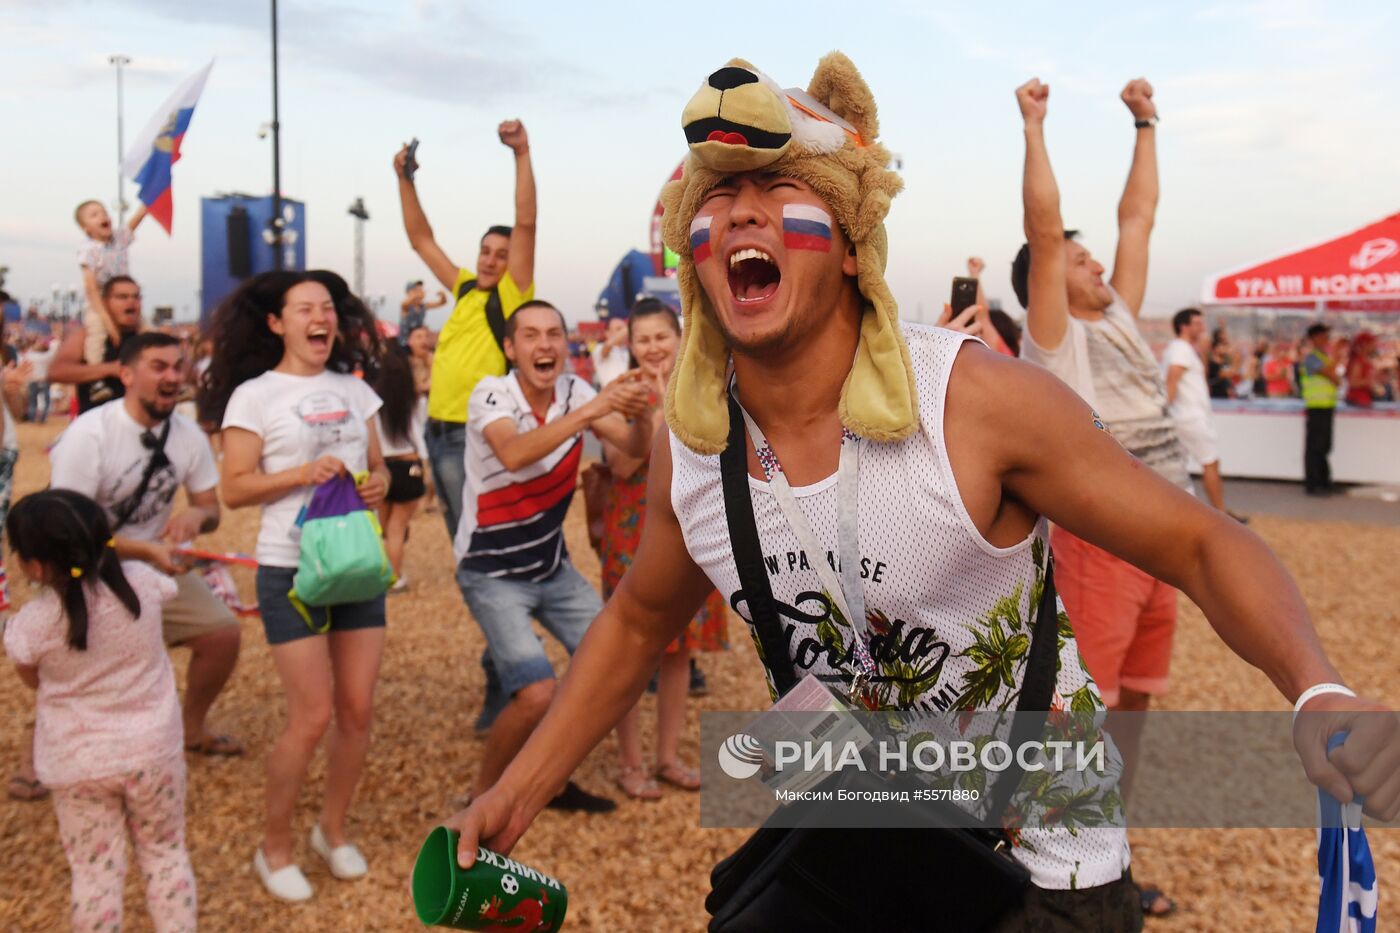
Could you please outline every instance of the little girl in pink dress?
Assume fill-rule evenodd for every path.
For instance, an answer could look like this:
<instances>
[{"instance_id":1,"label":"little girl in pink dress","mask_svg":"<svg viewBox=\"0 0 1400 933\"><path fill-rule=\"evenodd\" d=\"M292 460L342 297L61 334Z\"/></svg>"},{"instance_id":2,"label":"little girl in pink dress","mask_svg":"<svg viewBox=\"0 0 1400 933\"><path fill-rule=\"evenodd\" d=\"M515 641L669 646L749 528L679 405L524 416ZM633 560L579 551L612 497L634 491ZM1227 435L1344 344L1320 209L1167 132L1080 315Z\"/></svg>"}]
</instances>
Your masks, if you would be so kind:
<instances>
[{"instance_id":1,"label":"little girl in pink dress","mask_svg":"<svg viewBox=\"0 0 1400 933\"><path fill-rule=\"evenodd\" d=\"M146 884L147 905L158 933L196 930L195 880L185 843L185 775L182 720L172 669L161 638L160 606L176 594L176 583L140 562L118 562L105 512L87 497L67 490L48 490L25 497L12 508L6 523L6 533L24 571L43 590L4 625L4 645L22 680L38 692L34 758L38 779L51 788L63 846L72 872L72 929L109 932L121 928L127 828Z\"/></svg>"}]
</instances>

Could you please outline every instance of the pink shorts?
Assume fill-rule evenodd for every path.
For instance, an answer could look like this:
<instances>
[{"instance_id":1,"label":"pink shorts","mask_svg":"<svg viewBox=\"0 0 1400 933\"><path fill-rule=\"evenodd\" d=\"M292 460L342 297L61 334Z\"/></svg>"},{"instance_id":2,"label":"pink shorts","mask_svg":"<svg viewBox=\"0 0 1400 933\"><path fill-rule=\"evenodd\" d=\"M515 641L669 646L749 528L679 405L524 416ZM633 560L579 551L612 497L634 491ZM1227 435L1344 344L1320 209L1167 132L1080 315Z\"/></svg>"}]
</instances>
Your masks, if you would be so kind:
<instances>
[{"instance_id":1,"label":"pink shorts","mask_svg":"<svg viewBox=\"0 0 1400 933\"><path fill-rule=\"evenodd\" d=\"M1177 608L1177 591L1122 560L1056 526L1050 534L1055 561L1055 585L1071 621L1079 649L1108 707L1118 705L1121 688L1155 696L1166 691Z\"/></svg>"}]
</instances>

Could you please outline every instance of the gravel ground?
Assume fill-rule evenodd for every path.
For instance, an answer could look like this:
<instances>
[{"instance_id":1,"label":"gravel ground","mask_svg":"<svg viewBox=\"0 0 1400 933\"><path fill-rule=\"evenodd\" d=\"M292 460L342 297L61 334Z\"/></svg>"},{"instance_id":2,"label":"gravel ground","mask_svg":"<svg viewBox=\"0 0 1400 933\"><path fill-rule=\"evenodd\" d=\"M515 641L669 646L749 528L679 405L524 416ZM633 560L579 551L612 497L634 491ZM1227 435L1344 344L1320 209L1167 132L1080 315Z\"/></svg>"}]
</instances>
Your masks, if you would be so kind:
<instances>
[{"instance_id":1,"label":"gravel ground","mask_svg":"<svg viewBox=\"0 0 1400 933\"><path fill-rule=\"evenodd\" d=\"M304 844L300 861L318 895L307 905L287 906L270 900L252 874L250 860L259 839L263 756L277 734L282 714L279 687L257 619L245 621L241 664L213 712L212 725L242 737L250 751L242 760L191 759L188 834L199 886L201 924L210 931L417 930L406 885L418 843L469 781L481 749L470 728L484 688L477 658L483 643L453 584L448 540L440 516L420 513L413 526L407 569L412 591L390 600L388 645L377 697L376 739L352 818L352 830L372 867L361 883L338 883ZM570 889L569 930L702 930L709 868L745 838L744 830L699 830L697 796L670 789L659 803L622 802L615 815L589 817L544 813L512 854L566 882ZM1159 931L1219 929L1310 930L1316 912L1315 842L1311 830L1145 830L1133 832L1134 875L1168 889L1180 906L1175 916L1148 925ZM1396 662L1400 655L1400 529L1259 517L1252 526L1275 548L1296 576L1330 651L1355 687L1400 707ZM2 801L0 811L0 930L49 931L66 926L68 873L50 805ZM1196 609L1183 599L1172 686L1161 707L1196 710L1271 710L1285 707L1263 676L1233 658ZM700 710L759 709L767 702L753 652L737 628L731 630L732 650L702 658L711 694L692 703L683 755L695 761ZM0 674L0 763L13 763L32 701L17 678ZM41 487L48 480L44 448L59 428L24 425L15 496ZM610 738L589 757L576 776L585 788L614 794L616 744ZM1400 832L1371 831L1383 891L1400 890ZM229 513L210 546L251 551L256 528L256 511ZM598 577L577 504L569 526L571 550L586 576ZM138 873L132 868L126 887L127 929L149 931ZM324 764L318 758L305 791L297 825L309 832L321 792ZM28 597L27 586L16 573L10 578L17 603ZM185 659L176 651L175 666L182 680ZM562 666L564 654L551 644L553 658Z\"/></svg>"}]
</instances>

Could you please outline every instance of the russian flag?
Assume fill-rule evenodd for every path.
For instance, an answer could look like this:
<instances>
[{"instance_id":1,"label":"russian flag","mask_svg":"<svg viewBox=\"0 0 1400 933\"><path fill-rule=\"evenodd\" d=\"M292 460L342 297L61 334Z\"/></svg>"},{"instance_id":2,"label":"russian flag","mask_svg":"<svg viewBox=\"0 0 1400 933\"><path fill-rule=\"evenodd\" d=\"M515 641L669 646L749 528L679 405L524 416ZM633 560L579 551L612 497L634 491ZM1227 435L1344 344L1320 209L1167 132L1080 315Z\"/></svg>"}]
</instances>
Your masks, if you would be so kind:
<instances>
[{"instance_id":1,"label":"russian flag","mask_svg":"<svg viewBox=\"0 0 1400 933\"><path fill-rule=\"evenodd\" d=\"M697 264L707 260L711 255L711 245L710 240L713 215L705 215L694 218L690 227L690 244L693 262Z\"/></svg>"},{"instance_id":2,"label":"russian flag","mask_svg":"<svg viewBox=\"0 0 1400 933\"><path fill-rule=\"evenodd\" d=\"M1325 791L1319 790L1319 808L1318 867L1321 885L1316 932L1321 933L1374 933L1377 929L1378 883L1370 848L1361 824L1363 804L1358 797L1345 806ZM1328 742L1328 752L1344 743L1346 733L1337 733Z\"/></svg>"},{"instance_id":3,"label":"russian flag","mask_svg":"<svg viewBox=\"0 0 1400 933\"><path fill-rule=\"evenodd\" d=\"M804 204L784 204L783 209L783 224L784 246L789 249L805 249L823 252L829 251L831 244L831 217L826 211L814 205Z\"/></svg>"},{"instance_id":4,"label":"russian flag","mask_svg":"<svg viewBox=\"0 0 1400 933\"><path fill-rule=\"evenodd\" d=\"M180 159L180 145L191 121L195 106L214 63L212 59L203 69L186 79L157 111L130 148L122 164L123 173L139 186L138 198L147 208L150 215L169 233L173 224L172 164Z\"/></svg>"}]
</instances>

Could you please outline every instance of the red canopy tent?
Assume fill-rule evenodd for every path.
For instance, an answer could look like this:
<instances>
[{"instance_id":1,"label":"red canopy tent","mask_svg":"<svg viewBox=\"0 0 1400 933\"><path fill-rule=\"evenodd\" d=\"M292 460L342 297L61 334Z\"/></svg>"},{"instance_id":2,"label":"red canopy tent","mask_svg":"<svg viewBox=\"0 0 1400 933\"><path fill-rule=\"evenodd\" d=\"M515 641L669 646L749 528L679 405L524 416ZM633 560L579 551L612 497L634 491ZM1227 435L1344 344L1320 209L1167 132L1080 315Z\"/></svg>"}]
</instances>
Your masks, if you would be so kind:
<instances>
[{"instance_id":1,"label":"red canopy tent","mask_svg":"<svg viewBox=\"0 0 1400 933\"><path fill-rule=\"evenodd\" d=\"M1261 262L1211 276L1203 286L1203 302L1212 305L1308 309L1335 311L1400 311L1400 212L1350 233Z\"/></svg>"}]
</instances>

